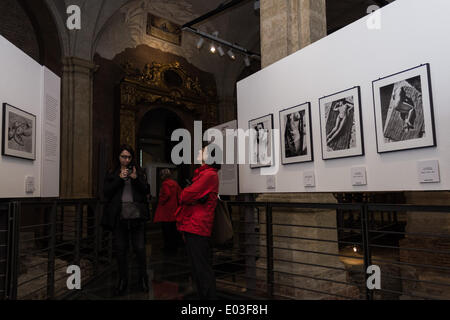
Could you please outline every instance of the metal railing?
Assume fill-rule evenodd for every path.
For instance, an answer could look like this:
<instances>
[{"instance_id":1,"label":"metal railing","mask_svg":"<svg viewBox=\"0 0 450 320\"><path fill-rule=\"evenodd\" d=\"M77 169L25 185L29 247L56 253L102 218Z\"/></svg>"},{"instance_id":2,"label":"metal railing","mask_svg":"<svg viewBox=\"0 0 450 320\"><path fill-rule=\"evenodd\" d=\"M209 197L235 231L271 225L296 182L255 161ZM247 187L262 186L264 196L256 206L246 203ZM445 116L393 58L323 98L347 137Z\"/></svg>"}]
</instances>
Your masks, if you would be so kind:
<instances>
[{"instance_id":1,"label":"metal railing","mask_svg":"<svg viewBox=\"0 0 450 320\"><path fill-rule=\"evenodd\" d=\"M23 300L62 299L71 295L72 291L67 288L67 268L71 265L79 265L81 272L81 280L84 285L97 276L111 265L112 253L112 244L111 233L103 233L100 223L103 208L103 204L99 201L90 199L78 200L31 201L25 200L18 202L12 202L0 205L0 299Z\"/></svg>"},{"instance_id":2,"label":"metal railing","mask_svg":"<svg viewBox=\"0 0 450 320\"><path fill-rule=\"evenodd\" d=\"M234 228L234 239L228 246L214 249L214 267L216 272L218 289L240 294L245 298L268 299L412 299L450 299L450 234L445 225L439 233L434 230L423 232L424 224L438 221L450 225L450 206L387 205L358 203L353 204L270 203L256 202L228 202ZM348 227L340 227L336 220L337 211L351 212L355 223ZM368 267L374 265L380 267L380 289L370 289L366 282L377 284L371 273L367 273ZM392 213L395 218L384 221L386 212Z\"/></svg>"},{"instance_id":3,"label":"metal railing","mask_svg":"<svg viewBox=\"0 0 450 320\"><path fill-rule=\"evenodd\" d=\"M336 204L243 202L228 202L234 229L234 236L231 242L214 249L214 267L216 274L218 290L252 299L450 299L450 207L370 204L362 203ZM100 226L103 204L96 200L55 200L51 201L28 201L0 203L0 299L65 299L73 293L66 286L68 275L66 271L69 265L81 266L83 285L110 268L113 253L111 234L103 232ZM370 265L379 265L381 272L381 288L372 290L366 285L371 275L366 272ZM338 223L337 212L351 213L352 223ZM395 219L386 218L385 212L391 213Z\"/></svg>"}]
</instances>

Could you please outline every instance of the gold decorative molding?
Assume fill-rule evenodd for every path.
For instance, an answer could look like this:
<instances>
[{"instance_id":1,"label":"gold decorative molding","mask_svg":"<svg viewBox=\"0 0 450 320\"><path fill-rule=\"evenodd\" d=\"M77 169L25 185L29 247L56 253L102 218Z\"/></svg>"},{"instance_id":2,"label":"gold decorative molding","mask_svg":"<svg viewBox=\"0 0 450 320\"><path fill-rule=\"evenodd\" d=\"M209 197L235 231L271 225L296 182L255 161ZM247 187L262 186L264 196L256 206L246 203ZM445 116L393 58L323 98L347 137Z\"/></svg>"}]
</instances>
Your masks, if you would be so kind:
<instances>
[{"instance_id":1,"label":"gold decorative molding","mask_svg":"<svg viewBox=\"0 0 450 320\"><path fill-rule=\"evenodd\" d=\"M136 124L136 116L134 111L121 109L120 114L120 143L121 145L126 144L132 146L134 146L136 139L135 140Z\"/></svg>"},{"instance_id":2,"label":"gold decorative molding","mask_svg":"<svg viewBox=\"0 0 450 320\"><path fill-rule=\"evenodd\" d=\"M132 63L128 61L123 66L126 76L123 82L145 87L149 89L155 89L162 92L162 94L171 95L176 91L177 98L173 100L178 100L182 97L188 98L199 101L214 99L215 94L213 88L207 88L206 90L202 87L198 77L190 76L178 62L167 64L162 64L155 62L145 64L143 70L140 70L134 67Z\"/></svg>"},{"instance_id":3,"label":"gold decorative molding","mask_svg":"<svg viewBox=\"0 0 450 320\"><path fill-rule=\"evenodd\" d=\"M206 89L202 88L201 84L198 78L190 75L186 72L179 62L168 64L162 64L155 62L145 64L142 70L135 68L132 63L128 61L123 66L126 75L120 84L120 131L121 143L126 143L134 146L136 141L135 133L138 126L136 115L137 115L141 106L146 105L163 104L177 106L194 115L204 122L204 128L209 128L215 125L217 100L214 86Z\"/></svg>"}]
</instances>

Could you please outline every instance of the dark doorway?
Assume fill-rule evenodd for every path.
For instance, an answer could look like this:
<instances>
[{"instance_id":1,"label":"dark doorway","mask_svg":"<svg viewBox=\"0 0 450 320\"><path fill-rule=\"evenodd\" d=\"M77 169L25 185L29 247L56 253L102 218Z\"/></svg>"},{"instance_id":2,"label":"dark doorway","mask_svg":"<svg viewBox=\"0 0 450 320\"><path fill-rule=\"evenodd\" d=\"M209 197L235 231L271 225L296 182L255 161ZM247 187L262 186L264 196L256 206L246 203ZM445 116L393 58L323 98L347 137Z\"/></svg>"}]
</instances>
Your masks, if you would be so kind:
<instances>
[{"instance_id":1,"label":"dark doorway","mask_svg":"<svg viewBox=\"0 0 450 320\"><path fill-rule=\"evenodd\" d=\"M168 168L172 170L174 179L179 183L181 187L185 187L185 181L189 178L190 172L190 165L183 165L175 166L171 159L171 155L172 149L180 142L172 142L171 137L174 130L185 128L181 119L173 112L162 106L145 113L140 124L137 140L138 149L140 160L140 164L145 168L149 178L149 182L151 186L151 192L154 200L157 200L160 184L159 173L161 169Z\"/></svg>"}]
</instances>

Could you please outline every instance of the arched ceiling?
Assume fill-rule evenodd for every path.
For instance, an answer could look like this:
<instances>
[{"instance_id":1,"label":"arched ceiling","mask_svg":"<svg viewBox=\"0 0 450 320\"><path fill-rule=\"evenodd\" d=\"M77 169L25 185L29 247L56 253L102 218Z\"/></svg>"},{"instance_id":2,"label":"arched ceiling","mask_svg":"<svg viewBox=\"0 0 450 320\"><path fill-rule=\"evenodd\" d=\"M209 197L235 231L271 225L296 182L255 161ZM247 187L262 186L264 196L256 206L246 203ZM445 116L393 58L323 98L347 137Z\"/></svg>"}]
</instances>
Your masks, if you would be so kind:
<instances>
[{"instance_id":1,"label":"arched ceiling","mask_svg":"<svg viewBox=\"0 0 450 320\"><path fill-rule=\"evenodd\" d=\"M58 27L65 56L74 56L89 60L93 58L99 42L115 15L119 13L130 23L135 23L139 16L139 10L146 10L181 25L194 19L216 8L227 1L223 0L45 0L53 14ZM226 11L218 16L213 17L195 27L203 31L211 33L216 30L220 32L219 37L232 43L236 43L253 51L259 47L259 13L253 9L254 0L249 0ZM396 0L326 0L328 33L333 32L366 15L369 5L390 3ZM67 17L66 8L73 4L78 5L82 11L82 29L78 31L69 31L65 26Z\"/></svg>"},{"instance_id":2,"label":"arched ceiling","mask_svg":"<svg viewBox=\"0 0 450 320\"><path fill-rule=\"evenodd\" d=\"M140 10L146 10L176 23L183 24L219 6L224 0L93 0L45 0L53 14L57 23L66 56L74 56L88 60L92 59L98 43L113 17L119 13L131 24ZM249 43L254 46L254 37L259 35L259 15L253 10L253 1L248 1L244 4L228 10L224 14L212 18L197 27L206 32L220 31L219 37L231 42L244 46ZM78 5L82 12L82 29L77 31L69 31L65 26L67 17L66 8L71 5Z\"/></svg>"}]
</instances>

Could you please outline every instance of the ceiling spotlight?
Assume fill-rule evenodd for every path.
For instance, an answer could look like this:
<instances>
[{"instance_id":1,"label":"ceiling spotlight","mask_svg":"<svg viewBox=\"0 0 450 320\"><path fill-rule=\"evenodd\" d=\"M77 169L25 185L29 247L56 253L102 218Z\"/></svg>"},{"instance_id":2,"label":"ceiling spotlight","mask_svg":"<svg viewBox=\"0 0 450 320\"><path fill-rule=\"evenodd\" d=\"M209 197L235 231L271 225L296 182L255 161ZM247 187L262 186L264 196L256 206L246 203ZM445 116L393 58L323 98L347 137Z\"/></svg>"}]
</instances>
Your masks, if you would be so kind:
<instances>
[{"instance_id":1,"label":"ceiling spotlight","mask_svg":"<svg viewBox=\"0 0 450 320\"><path fill-rule=\"evenodd\" d=\"M213 34L213 37L217 38L219 34L219 31L214 31L216 32L213 32L212 36Z\"/></svg>"},{"instance_id":2,"label":"ceiling spotlight","mask_svg":"<svg viewBox=\"0 0 450 320\"><path fill-rule=\"evenodd\" d=\"M236 57L232 50L230 49L227 53L230 58L230 59L235 60L236 58Z\"/></svg>"},{"instance_id":3,"label":"ceiling spotlight","mask_svg":"<svg viewBox=\"0 0 450 320\"><path fill-rule=\"evenodd\" d=\"M210 52L214 54L216 52L216 48L214 44L212 44L210 48Z\"/></svg>"},{"instance_id":4,"label":"ceiling spotlight","mask_svg":"<svg viewBox=\"0 0 450 320\"><path fill-rule=\"evenodd\" d=\"M204 42L204 38L200 38L197 43L197 48L200 49L201 49L202 45L203 47Z\"/></svg>"},{"instance_id":5,"label":"ceiling spotlight","mask_svg":"<svg viewBox=\"0 0 450 320\"><path fill-rule=\"evenodd\" d=\"M251 63L250 64L250 60L248 56L245 56L244 61L246 67L250 67Z\"/></svg>"},{"instance_id":6,"label":"ceiling spotlight","mask_svg":"<svg viewBox=\"0 0 450 320\"><path fill-rule=\"evenodd\" d=\"M223 54L225 54L223 49L220 45L217 49L218 52L221 57L225 55Z\"/></svg>"}]
</instances>

